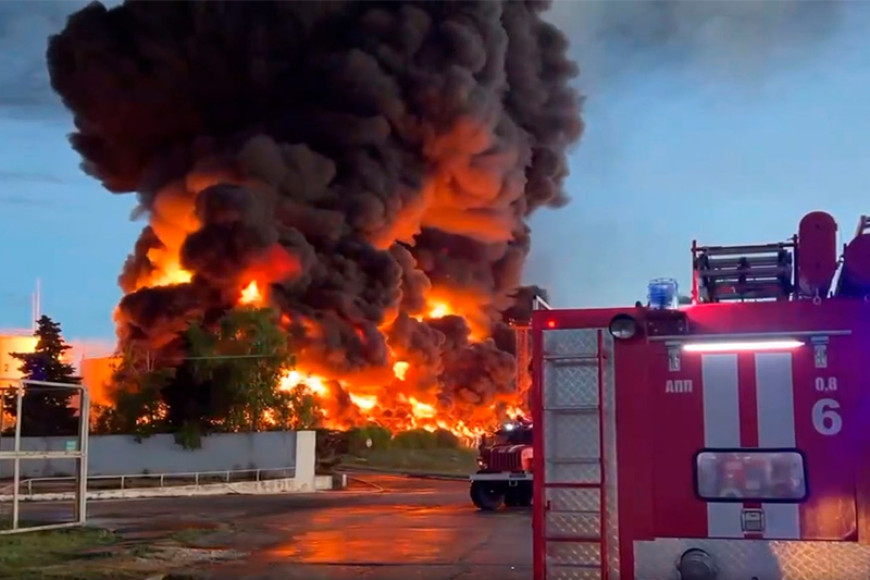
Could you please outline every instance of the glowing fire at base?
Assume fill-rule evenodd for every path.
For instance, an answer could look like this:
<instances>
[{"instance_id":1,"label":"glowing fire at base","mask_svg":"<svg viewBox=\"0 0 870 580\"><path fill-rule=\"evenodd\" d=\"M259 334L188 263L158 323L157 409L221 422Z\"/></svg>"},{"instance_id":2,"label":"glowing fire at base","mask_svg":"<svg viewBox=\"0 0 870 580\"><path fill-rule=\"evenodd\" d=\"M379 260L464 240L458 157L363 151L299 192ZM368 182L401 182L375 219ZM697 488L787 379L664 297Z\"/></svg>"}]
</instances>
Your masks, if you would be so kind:
<instances>
[{"instance_id":1,"label":"glowing fire at base","mask_svg":"<svg viewBox=\"0 0 870 580\"><path fill-rule=\"evenodd\" d=\"M440 429L449 431L470 445L489 430L499 418L497 405L493 404L482 410L479 424L470 425L461 420L450 420L434 405L401 393L386 393L382 396L351 391L347 384L337 380L332 381L296 370L289 370L282 376L279 386L279 390L288 391L307 389L323 406L323 426L330 429L344 429L370 422L394 431L417 429L432 431ZM342 414L329 406L335 404L336 397L329 386L330 382L346 391L354 412L348 413L346 408ZM519 407L502 405L501 415L511 417L524 414ZM394 366L395 375L401 380L411 364L399 360ZM341 420L341 416L355 417L354 411L356 415L355 420ZM363 388L359 391L369 391L375 389Z\"/></svg>"},{"instance_id":2,"label":"glowing fire at base","mask_svg":"<svg viewBox=\"0 0 870 580\"><path fill-rule=\"evenodd\" d=\"M277 389L287 392L294 392L303 389L315 397L321 409L321 424L327 429L346 429L370 423L377 424L394 432L412 429L435 431L439 429L450 431L462 440L470 444L497 425L500 420L525 414L515 404L520 397L507 395L497 402L475 409L471 416L456 417L448 408L441 408L435 394L413 390L412 363L402 360L390 349L391 365L393 380L383 376L372 383L313 374L302 367L284 372ZM420 319L435 319L456 314L457 310L439 296L431 301ZM252 281L240 291L238 303L261 305L265 302L256 281ZM290 324L289 318L284 314L282 324ZM469 337L473 341L478 340L473 331Z\"/></svg>"}]
</instances>

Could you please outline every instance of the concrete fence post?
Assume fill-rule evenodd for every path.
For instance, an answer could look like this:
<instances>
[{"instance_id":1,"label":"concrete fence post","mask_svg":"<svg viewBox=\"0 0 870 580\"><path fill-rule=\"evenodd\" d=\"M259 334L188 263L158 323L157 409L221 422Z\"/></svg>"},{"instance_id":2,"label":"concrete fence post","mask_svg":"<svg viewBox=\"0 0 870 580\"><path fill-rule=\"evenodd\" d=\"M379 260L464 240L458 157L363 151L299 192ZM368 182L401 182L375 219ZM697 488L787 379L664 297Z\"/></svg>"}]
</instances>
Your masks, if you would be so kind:
<instances>
[{"instance_id":1,"label":"concrete fence post","mask_svg":"<svg viewBox=\"0 0 870 580\"><path fill-rule=\"evenodd\" d=\"M316 431L296 431L295 485L298 491L315 491L316 442Z\"/></svg>"}]
</instances>

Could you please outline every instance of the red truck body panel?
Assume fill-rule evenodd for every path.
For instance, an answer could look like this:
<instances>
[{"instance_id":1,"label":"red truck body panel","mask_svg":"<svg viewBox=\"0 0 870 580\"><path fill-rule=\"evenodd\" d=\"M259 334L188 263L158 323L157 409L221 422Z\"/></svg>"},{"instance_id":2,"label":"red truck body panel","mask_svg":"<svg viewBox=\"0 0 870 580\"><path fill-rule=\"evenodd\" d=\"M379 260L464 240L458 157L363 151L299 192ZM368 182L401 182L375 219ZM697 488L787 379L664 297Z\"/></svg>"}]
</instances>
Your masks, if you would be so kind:
<instances>
[{"instance_id":1,"label":"red truck body panel","mask_svg":"<svg viewBox=\"0 0 870 580\"><path fill-rule=\"evenodd\" d=\"M609 335L608 326L615 315L628 314L642 322L649 312L642 308L536 310L533 319L533 420L536 425L534 503L535 579L582 578L652 578L665 570L663 552L701 546L720 555L748 548L766 551L720 576L725 579L778 565L779 573L758 578L815 578L808 572L786 571L785 549L794 562L834 556L842 545L843 579L870 572L870 506L868 419L870 415L870 389L867 380L870 357L870 304L861 299L835 299L691 305L680 309L688 321L689 333L665 337L642 335L623 341ZM585 332L589 346L597 332L598 420L602 476L594 481L557 475L558 463L571 464L555 451L569 438L564 428L555 435L556 423L591 411L582 406L556 408L549 404L557 376L584 357L558 353L557 340L580 340L567 331ZM553 507L569 492L578 498L584 490L599 493L600 534L556 533L559 522L582 522L580 509ZM784 336L804 342L801 347L766 350L725 349L719 352L689 352L680 345L714 336L734 342ZM599 552L599 575L586 575L566 553ZM747 501L725 501L701 497L703 485L721 494L738 493ZM679 369L671 368L671 353L679 350ZM753 517L763 518L763 527L756 530L750 522ZM774 494L797 489L788 500ZM745 450L771 450L755 456ZM816 344L823 344L824 361Z\"/></svg>"}]
</instances>

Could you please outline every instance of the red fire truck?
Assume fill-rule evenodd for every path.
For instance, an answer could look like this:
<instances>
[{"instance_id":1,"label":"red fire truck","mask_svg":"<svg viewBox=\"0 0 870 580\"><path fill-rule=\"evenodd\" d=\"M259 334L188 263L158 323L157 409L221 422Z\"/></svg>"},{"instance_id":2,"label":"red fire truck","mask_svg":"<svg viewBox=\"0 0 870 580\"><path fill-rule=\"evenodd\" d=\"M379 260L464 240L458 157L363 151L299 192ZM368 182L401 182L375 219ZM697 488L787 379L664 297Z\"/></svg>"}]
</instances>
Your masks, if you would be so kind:
<instances>
[{"instance_id":1,"label":"red fire truck","mask_svg":"<svg viewBox=\"0 0 870 580\"><path fill-rule=\"evenodd\" d=\"M503 503L508 507L529 506L532 501L533 424L522 417L517 417L515 421L508 421L490 437L483 437L479 445L478 472L470 476L470 496L475 506L482 510L490 511L499 509Z\"/></svg>"},{"instance_id":2,"label":"red fire truck","mask_svg":"<svg viewBox=\"0 0 870 580\"><path fill-rule=\"evenodd\" d=\"M693 283L691 304L678 305L673 284L652 284L649 304L623 308L535 311L532 322L534 454L534 580L602 579L671 580L854 580L870 578L870 427L870 396L866 368L870 354L870 221L862 216L857 233L838 261L837 226L830 214L814 212L802 218L798 234L788 242L734 247L693 245Z\"/></svg>"}]
</instances>

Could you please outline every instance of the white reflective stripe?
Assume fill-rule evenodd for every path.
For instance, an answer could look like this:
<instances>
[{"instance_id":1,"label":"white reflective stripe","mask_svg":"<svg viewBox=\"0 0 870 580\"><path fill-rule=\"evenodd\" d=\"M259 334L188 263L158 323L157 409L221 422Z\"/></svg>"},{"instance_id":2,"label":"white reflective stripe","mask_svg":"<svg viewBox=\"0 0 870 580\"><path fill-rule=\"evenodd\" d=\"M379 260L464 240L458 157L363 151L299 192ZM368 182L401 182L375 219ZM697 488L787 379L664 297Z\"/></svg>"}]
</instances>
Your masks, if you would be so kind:
<instances>
[{"instance_id":1,"label":"white reflective stripe","mask_svg":"<svg viewBox=\"0 0 870 580\"><path fill-rule=\"evenodd\" d=\"M792 367L792 357L790 353L760 353L755 356L759 447L794 447L796 443Z\"/></svg>"},{"instance_id":2,"label":"white reflective stripe","mask_svg":"<svg viewBox=\"0 0 870 580\"><path fill-rule=\"evenodd\" d=\"M796 447L796 442L793 383L792 359L791 353L760 353L755 356L759 447ZM762 504L765 514L764 538L800 539L800 513L798 504L779 504L766 503Z\"/></svg>"},{"instance_id":3,"label":"white reflective stripe","mask_svg":"<svg viewBox=\"0 0 870 580\"><path fill-rule=\"evenodd\" d=\"M733 448L740 447L740 429L738 371L738 358L736 354L706 354L701 357L704 419L705 447ZM742 538L741 515L742 503L717 503L707 503L708 537L715 538Z\"/></svg>"},{"instance_id":4,"label":"white reflective stripe","mask_svg":"<svg viewBox=\"0 0 870 580\"><path fill-rule=\"evenodd\" d=\"M704 416L705 447L740 447L740 432L738 386L738 359L736 354L711 354L702 356L702 372Z\"/></svg>"}]
</instances>

